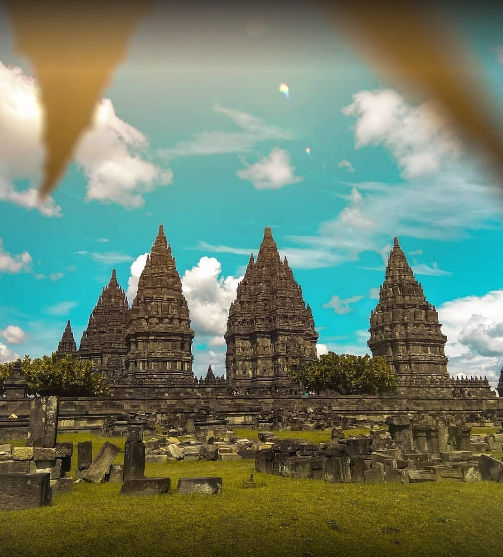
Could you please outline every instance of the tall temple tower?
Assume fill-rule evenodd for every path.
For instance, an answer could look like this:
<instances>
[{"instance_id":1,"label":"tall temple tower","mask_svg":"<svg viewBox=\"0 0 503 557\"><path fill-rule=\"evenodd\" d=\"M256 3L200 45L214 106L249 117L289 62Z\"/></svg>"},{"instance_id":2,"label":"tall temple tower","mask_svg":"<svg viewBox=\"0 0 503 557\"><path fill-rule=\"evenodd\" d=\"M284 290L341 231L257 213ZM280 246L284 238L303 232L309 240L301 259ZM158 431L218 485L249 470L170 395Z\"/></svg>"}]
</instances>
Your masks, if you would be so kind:
<instances>
[{"instance_id":1,"label":"tall temple tower","mask_svg":"<svg viewBox=\"0 0 503 557\"><path fill-rule=\"evenodd\" d=\"M437 311L425 298L422 287L416 280L396 237L390 254L386 271L385 280L380 289L379 301L370 318L370 337L368 344L374 356L384 356L393 367L399 377L419 378L436 377L448 377L447 362L444 352L444 348L447 338L441 331Z\"/></svg>"},{"instance_id":2,"label":"tall temple tower","mask_svg":"<svg viewBox=\"0 0 503 557\"><path fill-rule=\"evenodd\" d=\"M127 350L125 337L129 314L129 309L125 293L118 283L115 268L107 286L103 288L102 292L90 316L87 328L82 335L79 351L79 358L84 360L91 361L94 369L101 372L109 379L116 379L124 376L124 361Z\"/></svg>"},{"instance_id":3,"label":"tall temple tower","mask_svg":"<svg viewBox=\"0 0 503 557\"><path fill-rule=\"evenodd\" d=\"M76 350L76 345L71 327L70 320L68 320L60 342L59 341L57 352L56 350L57 355L62 357L68 354L75 354Z\"/></svg>"},{"instance_id":4,"label":"tall temple tower","mask_svg":"<svg viewBox=\"0 0 503 557\"><path fill-rule=\"evenodd\" d=\"M251 256L243 279L237 289L237 297L230 307L225 338L227 345L226 361L227 377L232 385L246 387L267 386L289 386L288 368L296 365L302 360L316 360L316 344L318 336L314 328L314 323L310 307L305 304L300 287L296 281L286 259L282 262L270 228L266 227L256 262Z\"/></svg>"},{"instance_id":5,"label":"tall temple tower","mask_svg":"<svg viewBox=\"0 0 503 557\"><path fill-rule=\"evenodd\" d=\"M126 365L128 378L153 383L193 379L191 346L194 332L190 327L189 311L186 300L182 293L182 285L170 247L167 243L162 224L160 225L158 234L139 280L137 293L130 311L130 318L126 334L127 352Z\"/></svg>"}]
</instances>

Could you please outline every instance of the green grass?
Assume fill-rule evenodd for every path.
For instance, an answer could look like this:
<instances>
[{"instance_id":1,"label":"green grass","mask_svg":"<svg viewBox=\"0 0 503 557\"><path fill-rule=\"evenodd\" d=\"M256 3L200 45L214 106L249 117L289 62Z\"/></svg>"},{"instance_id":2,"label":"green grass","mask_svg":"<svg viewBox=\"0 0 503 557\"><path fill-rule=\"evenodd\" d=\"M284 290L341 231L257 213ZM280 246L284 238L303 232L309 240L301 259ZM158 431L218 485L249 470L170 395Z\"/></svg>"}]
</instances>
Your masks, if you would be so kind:
<instances>
[{"instance_id":1,"label":"green grass","mask_svg":"<svg viewBox=\"0 0 503 557\"><path fill-rule=\"evenodd\" d=\"M488 435L496 433L498 433L502 430L500 426L486 427L482 427L478 426L476 427L472 427L471 431L471 435Z\"/></svg>"},{"instance_id":2,"label":"green grass","mask_svg":"<svg viewBox=\"0 0 503 557\"><path fill-rule=\"evenodd\" d=\"M2 556L116 556L269 555L315 556L336 555L354 556L435 555L503 555L503 537L495 534L501 529L501 503L503 496L503 484L484 482L470 484L451 482L420 484L330 484L316 480L297 480L256 473L253 460L225 462L175 462L164 464L146 463L146 476L169 476L175 489L178 478L186 476L222 476L224 493L220 496L185 496L176 494L151 497L128 497L119 495L120 484L76 484L72 493L53 496L53 506L22 511L0 512L0 547ZM93 440L94 455L107 439L96 435L82 434L59 435L58 441ZM266 484L256 489L242 489L242 482L248 478L254 472L256 482ZM294 434L331 434L330 432L277 432L286 437ZM123 448L124 438L110 438L112 442Z\"/></svg>"},{"instance_id":3,"label":"green grass","mask_svg":"<svg viewBox=\"0 0 503 557\"><path fill-rule=\"evenodd\" d=\"M270 432L280 439L294 438L297 439L303 439L316 444L330 441L331 437L331 428L324 430L310 430L306 431L302 430L290 430L272 431ZM252 440L257 440L259 430L255 429L239 428L234 429L236 435ZM356 428L358 429L343 430L345 437L359 436L360 434L365 435L369 435L371 429L365 428Z\"/></svg>"}]
</instances>

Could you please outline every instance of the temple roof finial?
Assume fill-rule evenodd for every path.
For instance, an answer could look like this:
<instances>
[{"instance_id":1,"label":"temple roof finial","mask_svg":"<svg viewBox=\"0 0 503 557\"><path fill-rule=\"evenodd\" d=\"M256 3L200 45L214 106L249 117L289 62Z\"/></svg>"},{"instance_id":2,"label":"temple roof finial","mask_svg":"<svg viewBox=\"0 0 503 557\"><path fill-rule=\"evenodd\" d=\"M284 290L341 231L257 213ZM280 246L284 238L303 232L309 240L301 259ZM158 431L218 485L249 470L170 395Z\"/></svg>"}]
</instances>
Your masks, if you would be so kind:
<instances>
[{"instance_id":1,"label":"temple roof finial","mask_svg":"<svg viewBox=\"0 0 503 557\"><path fill-rule=\"evenodd\" d=\"M398 238L396 235L394 238L394 246L396 247L400 247Z\"/></svg>"}]
</instances>

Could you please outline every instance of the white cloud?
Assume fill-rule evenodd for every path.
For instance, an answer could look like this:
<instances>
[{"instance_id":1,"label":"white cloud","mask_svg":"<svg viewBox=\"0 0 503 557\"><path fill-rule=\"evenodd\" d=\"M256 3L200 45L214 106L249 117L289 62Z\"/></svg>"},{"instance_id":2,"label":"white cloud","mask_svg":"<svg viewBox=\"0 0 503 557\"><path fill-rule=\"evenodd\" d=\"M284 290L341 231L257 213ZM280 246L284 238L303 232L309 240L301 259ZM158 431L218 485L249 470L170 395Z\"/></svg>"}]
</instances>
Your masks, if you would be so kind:
<instances>
[{"instance_id":1,"label":"white cloud","mask_svg":"<svg viewBox=\"0 0 503 557\"><path fill-rule=\"evenodd\" d=\"M224 345L223 335L226 329L228 313L231 302L235 299L237 286L242 277L236 278L232 276L225 277L221 276L221 264L216 258L203 256L199 261L197 265L185 272L181 280L184 294L189 307L191 323L197 334L203 337L209 337L208 344L212 346L220 346Z\"/></svg>"},{"instance_id":2,"label":"white cloud","mask_svg":"<svg viewBox=\"0 0 503 557\"><path fill-rule=\"evenodd\" d=\"M413 272L417 275L444 276L451 275L451 273L447 271L443 270L438 267L438 264L435 260L431 265L424 263L416 264L412 266Z\"/></svg>"},{"instance_id":3,"label":"white cloud","mask_svg":"<svg viewBox=\"0 0 503 557\"><path fill-rule=\"evenodd\" d=\"M368 292L368 298L371 299L379 300L380 288L370 288Z\"/></svg>"},{"instance_id":4,"label":"white cloud","mask_svg":"<svg viewBox=\"0 0 503 557\"><path fill-rule=\"evenodd\" d=\"M55 272L53 273L47 274L39 273L35 273L34 276L37 280L42 280L47 279L51 281L52 282L54 282L61 279L65 276L65 274L61 272Z\"/></svg>"},{"instance_id":5,"label":"white cloud","mask_svg":"<svg viewBox=\"0 0 503 557\"><path fill-rule=\"evenodd\" d=\"M354 170L353 166L350 161L343 159L345 160L341 160L338 164L338 168L344 168L349 172L354 172Z\"/></svg>"},{"instance_id":6,"label":"white cloud","mask_svg":"<svg viewBox=\"0 0 503 557\"><path fill-rule=\"evenodd\" d=\"M133 261L133 257L127 254L122 253L118 252L103 252L101 253L94 253L90 254L93 260L99 263L110 265L118 263Z\"/></svg>"},{"instance_id":7,"label":"white cloud","mask_svg":"<svg viewBox=\"0 0 503 557\"><path fill-rule=\"evenodd\" d=\"M100 238L96 240L101 243L107 243L111 241L107 238Z\"/></svg>"},{"instance_id":8,"label":"white cloud","mask_svg":"<svg viewBox=\"0 0 503 557\"><path fill-rule=\"evenodd\" d=\"M161 168L146 159L147 141L143 134L116 116L112 102L104 98L97 107L91 129L85 133L78 145L74 158L88 179L87 190L87 199L106 203L115 202L129 209L143 206L143 194L156 188L172 182L172 172ZM61 216L61 208L50 198L39 204L37 190L30 185L39 183L43 158L43 148L40 140L42 125L42 110L38 98L39 94L38 85L34 79L24 74L20 68L6 66L0 62L0 97L2 101L0 108L0 199L28 209L36 209L43 215L49 217ZM30 186L20 189L15 186L15 180L28 180Z\"/></svg>"},{"instance_id":9,"label":"white cloud","mask_svg":"<svg viewBox=\"0 0 503 557\"><path fill-rule=\"evenodd\" d=\"M23 342L26 338L26 334L20 327L13 325L8 325L4 330L0 330L0 334L8 343L13 344L19 344Z\"/></svg>"},{"instance_id":10,"label":"white cloud","mask_svg":"<svg viewBox=\"0 0 503 557\"><path fill-rule=\"evenodd\" d=\"M358 117L355 127L356 147L358 148L368 145L384 145L392 152L405 177L412 178L437 171L443 162L454 160L460 155L460 144L452 129L435 105L431 102L415 107L409 106L400 95L392 90L377 90L375 91L361 91L353 95L353 103L341 110L344 114Z\"/></svg>"},{"instance_id":11,"label":"white cloud","mask_svg":"<svg viewBox=\"0 0 503 557\"><path fill-rule=\"evenodd\" d=\"M223 245L213 245L208 243L202 240L199 244L199 248L218 253L230 253L238 255L249 255L256 250L255 249L237 248L229 246Z\"/></svg>"},{"instance_id":12,"label":"white cloud","mask_svg":"<svg viewBox=\"0 0 503 557\"><path fill-rule=\"evenodd\" d=\"M16 360L19 359L19 355L13 351L4 344L0 342L0 363L2 363L11 362Z\"/></svg>"},{"instance_id":13,"label":"white cloud","mask_svg":"<svg viewBox=\"0 0 503 557\"><path fill-rule=\"evenodd\" d=\"M103 99L96 109L92 128L84 135L77 148L75 157L88 179L87 192L87 200L95 200L107 203L117 203L128 209L138 208L144 205L143 194L152 191L157 187L171 184L173 179L172 170L164 170L144 158L148 144L146 137L139 131L116 116L112 102L108 99Z\"/></svg>"},{"instance_id":14,"label":"white cloud","mask_svg":"<svg viewBox=\"0 0 503 557\"><path fill-rule=\"evenodd\" d=\"M256 143L274 140L286 140L294 138L291 132L267 124L260 119L250 114L216 105L213 110L230 118L241 131L229 132L218 130L200 132L194 135L192 141L182 142L171 148L162 150L161 154L168 158L180 156L202 156L233 153L242 154L249 152Z\"/></svg>"},{"instance_id":15,"label":"white cloud","mask_svg":"<svg viewBox=\"0 0 503 557\"><path fill-rule=\"evenodd\" d=\"M326 344L324 344L320 343L316 345L317 355L318 357L325 354L328 354L328 348Z\"/></svg>"},{"instance_id":16,"label":"white cloud","mask_svg":"<svg viewBox=\"0 0 503 557\"><path fill-rule=\"evenodd\" d=\"M350 306L364 298L363 294L351 297L345 299L341 299L338 295L333 295L329 302L325 303L322 307L326 309L333 308L335 313L341 315L349 313L354 311L354 308Z\"/></svg>"},{"instance_id":17,"label":"white cloud","mask_svg":"<svg viewBox=\"0 0 503 557\"><path fill-rule=\"evenodd\" d=\"M295 176L295 169L291 164L288 152L278 147L274 147L271 151L268 156L265 156L253 165L249 165L243 160L246 168L237 171L237 175L242 179L251 181L255 188L259 190L268 189L278 189L288 185L296 183L302 180L302 177Z\"/></svg>"},{"instance_id":18,"label":"white cloud","mask_svg":"<svg viewBox=\"0 0 503 557\"><path fill-rule=\"evenodd\" d=\"M446 353L449 359L449 372L454 375L458 374L469 375L486 376L495 385L499 377L499 371L503 364L503 290L494 290L482 296L469 296L446 302L437 308L443 332L447 336Z\"/></svg>"},{"instance_id":19,"label":"white cloud","mask_svg":"<svg viewBox=\"0 0 503 557\"><path fill-rule=\"evenodd\" d=\"M130 275L128 279L128 286L126 294L129 304L131 305L136 295L138 286L138 282L142 272L145 266L149 254L148 252L138 256L135 260L130 267Z\"/></svg>"},{"instance_id":20,"label":"white cloud","mask_svg":"<svg viewBox=\"0 0 503 557\"><path fill-rule=\"evenodd\" d=\"M195 375L204 378L207 372L208 366L211 365L213 371L216 376L220 376L225 375L225 350L216 348L212 349L202 349L196 347L193 349L194 359L193 370Z\"/></svg>"},{"instance_id":21,"label":"white cloud","mask_svg":"<svg viewBox=\"0 0 503 557\"><path fill-rule=\"evenodd\" d=\"M31 269L32 259L31 255L26 251L16 255L12 255L3 249L3 242L0 237L0 272L15 274L24 271L28 271Z\"/></svg>"},{"instance_id":22,"label":"white cloud","mask_svg":"<svg viewBox=\"0 0 503 557\"><path fill-rule=\"evenodd\" d=\"M62 301L55 304L47 307L46 310L48 314L58 316L67 316L71 310L79 304L75 301Z\"/></svg>"}]
</instances>

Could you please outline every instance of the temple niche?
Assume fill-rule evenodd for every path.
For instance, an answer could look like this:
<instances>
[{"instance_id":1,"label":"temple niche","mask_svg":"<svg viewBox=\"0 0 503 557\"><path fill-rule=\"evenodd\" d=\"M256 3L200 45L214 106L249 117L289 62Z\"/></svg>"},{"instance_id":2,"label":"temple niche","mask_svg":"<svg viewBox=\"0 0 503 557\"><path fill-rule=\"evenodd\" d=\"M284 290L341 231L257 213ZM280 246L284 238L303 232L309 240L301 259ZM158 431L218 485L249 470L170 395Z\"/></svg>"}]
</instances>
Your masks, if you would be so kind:
<instances>
[{"instance_id":1,"label":"temple niche","mask_svg":"<svg viewBox=\"0 0 503 557\"><path fill-rule=\"evenodd\" d=\"M190 327L190 322L188 306L182 291L182 285L171 250L161 225L144 269L139 279L138 290L130 311L130 317L126 333L127 354L126 361L126 375L128 379L148 383L163 383L182 380L193 381L192 364L193 359L191 349L194 332Z\"/></svg>"},{"instance_id":2,"label":"temple niche","mask_svg":"<svg viewBox=\"0 0 503 557\"><path fill-rule=\"evenodd\" d=\"M75 355L77 350L76 345L71 327L70 321L68 320L64 331L56 352L57 356L63 357L69 354Z\"/></svg>"},{"instance_id":3,"label":"temple niche","mask_svg":"<svg viewBox=\"0 0 503 557\"><path fill-rule=\"evenodd\" d=\"M299 364L301 360L316 360L316 343L318 339L310 307L304 303L301 289L295 279L286 259L281 261L270 227L266 227L256 262L251 256L243 279L238 286L236 299L230 306L225 338L227 345L226 362L227 378L232 385L244 388L262 386L289 386L288 369Z\"/></svg>"},{"instance_id":4,"label":"temple niche","mask_svg":"<svg viewBox=\"0 0 503 557\"><path fill-rule=\"evenodd\" d=\"M127 349L125 336L129 315L129 309L125 292L117 282L116 273L114 268L108 285L103 290L90 316L88 325L82 336L79 351L79 358L85 361L92 361L93 369L102 373L110 380L116 380L122 377L125 371L124 364Z\"/></svg>"},{"instance_id":5,"label":"temple niche","mask_svg":"<svg viewBox=\"0 0 503 557\"><path fill-rule=\"evenodd\" d=\"M448 377L447 364L444 349L447 338L441 331L437 311L425 298L422 287L416 279L399 244L398 240L395 236L394 245L390 254L386 270L385 280L380 289L379 301L370 318L370 337L368 344L374 356L384 356L393 367L399 377L419 378Z\"/></svg>"}]
</instances>

